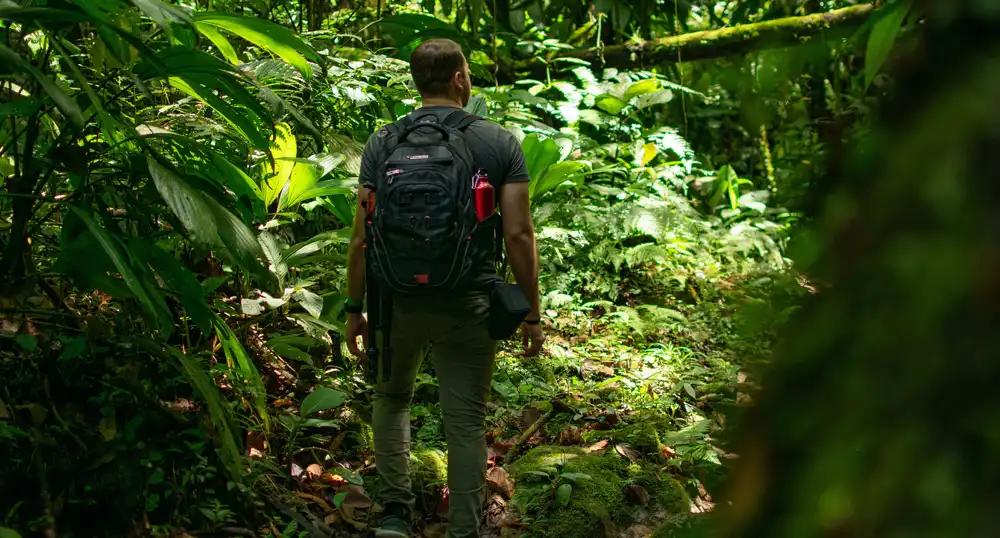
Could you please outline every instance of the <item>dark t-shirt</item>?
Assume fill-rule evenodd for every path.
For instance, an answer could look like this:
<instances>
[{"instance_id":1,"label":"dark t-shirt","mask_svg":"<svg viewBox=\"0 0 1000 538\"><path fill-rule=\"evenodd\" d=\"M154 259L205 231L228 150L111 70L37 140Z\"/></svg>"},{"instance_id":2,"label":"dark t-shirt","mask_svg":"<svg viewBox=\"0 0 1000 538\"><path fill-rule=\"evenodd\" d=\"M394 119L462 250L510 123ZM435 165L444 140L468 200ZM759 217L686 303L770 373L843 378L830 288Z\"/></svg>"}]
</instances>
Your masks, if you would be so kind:
<instances>
[{"instance_id":1,"label":"dark t-shirt","mask_svg":"<svg viewBox=\"0 0 1000 538\"><path fill-rule=\"evenodd\" d=\"M526 182L530 180L521 146L514 135L497 124L486 120L481 120L473 123L465 129L466 140L474 159L474 168L485 168L492 185L496 188L498 204L502 186L507 183ZM381 130L370 136L366 144L362 157L359 178L360 185L375 185L374 176L378 167L377 159L386 138L385 131ZM457 108L448 106L428 106L417 109L408 116L415 121L429 114L435 115L440 123ZM495 278L495 271L491 263L481 268L479 277L473 278L476 284L485 283Z\"/></svg>"}]
</instances>

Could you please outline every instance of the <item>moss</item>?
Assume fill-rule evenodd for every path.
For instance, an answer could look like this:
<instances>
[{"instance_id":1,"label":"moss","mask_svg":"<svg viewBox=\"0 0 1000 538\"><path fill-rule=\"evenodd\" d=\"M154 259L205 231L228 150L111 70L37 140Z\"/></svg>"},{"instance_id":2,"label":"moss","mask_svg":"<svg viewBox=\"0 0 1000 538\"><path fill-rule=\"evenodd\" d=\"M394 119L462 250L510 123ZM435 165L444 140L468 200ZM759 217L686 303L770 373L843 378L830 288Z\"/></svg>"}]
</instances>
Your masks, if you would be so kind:
<instances>
[{"instance_id":1,"label":"moss","mask_svg":"<svg viewBox=\"0 0 1000 538\"><path fill-rule=\"evenodd\" d=\"M612 429L603 431L599 430L591 430L584 433L584 441L591 443L603 439L608 439L614 442L622 442L630 444L641 452L654 454L658 453L661 442L661 436L672 429L669 417L664 413L654 410L639 410L633 415L628 417L624 423Z\"/></svg>"},{"instance_id":2,"label":"moss","mask_svg":"<svg viewBox=\"0 0 1000 538\"><path fill-rule=\"evenodd\" d=\"M626 482L627 470L621 458L614 454L588 454L578 447L541 446L533 449L506 468L517 484L512 501L513 506L526 521L530 521L528 536L560 537L614 535L615 522L623 515L624 499L622 489ZM553 482L531 474L532 471L542 471L554 477L561 473L583 473L590 476L591 480L580 480L575 482L568 506L558 508L553 501Z\"/></svg>"},{"instance_id":3,"label":"moss","mask_svg":"<svg viewBox=\"0 0 1000 538\"><path fill-rule=\"evenodd\" d=\"M447 482L447 455L439 449L419 449L411 452L409 461L411 484L411 488L415 496L418 508L424 512L433 512L440 501L441 490Z\"/></svg>"}]
</instances>

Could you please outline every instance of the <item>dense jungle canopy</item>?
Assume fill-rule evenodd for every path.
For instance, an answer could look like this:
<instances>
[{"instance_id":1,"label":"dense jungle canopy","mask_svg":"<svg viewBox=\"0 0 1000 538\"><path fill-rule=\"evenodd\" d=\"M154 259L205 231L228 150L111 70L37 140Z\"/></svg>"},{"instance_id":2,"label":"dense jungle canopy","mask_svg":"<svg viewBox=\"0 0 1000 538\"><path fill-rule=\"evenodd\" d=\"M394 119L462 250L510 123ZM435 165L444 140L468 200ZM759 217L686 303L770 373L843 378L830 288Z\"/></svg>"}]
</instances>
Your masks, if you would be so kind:
<instances>
[{"instance_id":1,"label":"dense jungle canopy","mask_svg":"<svg viewBox=\"0 0 1000 538\"><path fill-rule=\"evenodd\" d=\"M429 37L447 37L463 45L477 87L467 108L515 133L525 154L540 258L545 354L521 358L516 340L502 344L489 401L487 536L996 536L1000 451L998 399L1000 302L1000 225L995 157L1000 149L1000 9L993 1L714 0L0 0L0 536L366 536L381 508L372 444L370 386L344 345L345 269L362 147L372 132L421 106L406 63L414 48ZM448 499L442 418L433 369L425 364L412 402L412 463L420 536L443 536Z\"/></svg>"}]
</instances>

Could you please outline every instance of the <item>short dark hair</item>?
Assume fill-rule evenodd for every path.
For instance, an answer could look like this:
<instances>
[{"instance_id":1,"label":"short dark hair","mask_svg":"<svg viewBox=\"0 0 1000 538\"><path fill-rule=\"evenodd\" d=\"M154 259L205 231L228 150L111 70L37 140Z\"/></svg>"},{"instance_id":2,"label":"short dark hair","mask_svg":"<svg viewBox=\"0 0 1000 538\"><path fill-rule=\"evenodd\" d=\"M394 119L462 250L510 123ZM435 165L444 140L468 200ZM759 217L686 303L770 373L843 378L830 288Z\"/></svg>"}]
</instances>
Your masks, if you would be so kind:
<instances>
[{"instance_id":1,"label":"short dark hair","mask_svg":"<svg viewBox=\"0 0 1000 538\"><path fill-rule=\"evenodd\" d=\"M410 58L411 75L417 88L423 96L440 96L446 93L451 79L454 73L461 70L466 61L459 44L449 39L438 38L425 41L414 50Z\"/></svg>"}]
</instances>

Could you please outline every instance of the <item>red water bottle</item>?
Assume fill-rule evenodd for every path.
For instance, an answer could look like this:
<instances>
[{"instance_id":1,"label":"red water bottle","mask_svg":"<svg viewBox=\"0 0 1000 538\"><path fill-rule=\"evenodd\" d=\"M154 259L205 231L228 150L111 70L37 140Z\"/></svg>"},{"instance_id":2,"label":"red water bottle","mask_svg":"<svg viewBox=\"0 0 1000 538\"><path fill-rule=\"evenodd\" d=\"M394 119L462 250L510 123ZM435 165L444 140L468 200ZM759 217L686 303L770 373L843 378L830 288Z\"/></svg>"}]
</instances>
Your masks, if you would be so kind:
<instances>
[{"instance_id":1,"label":"red water bottle","mask_svg":"<svg viewBox=\"0 0 1000 538\"><path fill-rule=\"evenodd\" d=\"M472 184L473 192L473 199L475 206L476 215L479 222L483 221L490 217L495 211L495 195L494 188L490 182L487 173L485 169L479 168L473 178Z\"/></svg>"}]
</instances>

